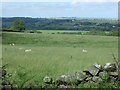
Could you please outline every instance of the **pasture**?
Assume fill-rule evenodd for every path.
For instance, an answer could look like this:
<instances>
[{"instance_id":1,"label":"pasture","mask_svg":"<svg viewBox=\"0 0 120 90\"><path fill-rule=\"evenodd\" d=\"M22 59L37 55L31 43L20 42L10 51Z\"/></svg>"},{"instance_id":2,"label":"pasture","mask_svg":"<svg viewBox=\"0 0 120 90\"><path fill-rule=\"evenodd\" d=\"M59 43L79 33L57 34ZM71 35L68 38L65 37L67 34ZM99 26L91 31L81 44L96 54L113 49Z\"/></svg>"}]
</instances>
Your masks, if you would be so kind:
<instances>
[{"instance_id":1,"label":"pasture","mask_svg":"<svg viewBox=\"0 0 120 90\"><path fill-rule=\"evenodd\" d=\"M55 77L62 74L70 74L81 71L96 63L100 63L102 65L107 62L114 62L114 60L112 54L113 52L117 59L118 57L118 39L117 37L109 36L101 36L85 35L81 35L55 34L41 33L43 34L35 33L25 33L7 32L3 32L2 37L2 43L3 41L2 48L2 63L3 65L8 64L7 68L6 69L10 74L14 73L19 66L25 68L25 72L31 72L29 73L36 76L32 79L37 82L41 85L43 84L43 77L47 75L50 76ZM25 52L25 50L30 50L31 48L31 51ZM83 49L88 51L83 53ZM14 79L16 78L11 78Z\"/></svg>"}]
</instances>

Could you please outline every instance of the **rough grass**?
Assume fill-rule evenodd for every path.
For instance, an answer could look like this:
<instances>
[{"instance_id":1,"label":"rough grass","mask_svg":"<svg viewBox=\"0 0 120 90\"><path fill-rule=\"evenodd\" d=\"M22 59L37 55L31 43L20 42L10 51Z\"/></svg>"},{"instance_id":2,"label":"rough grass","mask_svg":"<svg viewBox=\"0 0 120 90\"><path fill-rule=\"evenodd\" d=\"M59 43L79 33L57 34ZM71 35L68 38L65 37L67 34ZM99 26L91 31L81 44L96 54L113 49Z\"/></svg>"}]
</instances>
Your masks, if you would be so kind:
<instances>
[{"instance_id":1,"label":"rough grass","mask_svg":"<svg viewBox=\"0 0 120 90\"><path fill-rule=\"evenodd\" d=\"M117 43L118 38L116 37L103 36L77 35L72 35L44 34L37 34L17 33L3 33L3 58L3 64L7 64L8 63L7 71L10 73L12 73L20 66L24 67L26 71L31 71L32 74L36 75L33 79L41 85L42 85L44 76L48 75L54 78L55 77L58 75L65 74L73 74L73 73L81 71L87 68L91 65L95 63L99 63L103 65L107 62L112 62L114 61L112 55L113 52L117 58L118 56L118 41ZM32 51L30 52L25 52L23 51L27 49L32 49ZM85 49L89 52L83 54L82 50ZM10 46L11 43L15 43L15 46Z\"/></svg>"}]
</instances>

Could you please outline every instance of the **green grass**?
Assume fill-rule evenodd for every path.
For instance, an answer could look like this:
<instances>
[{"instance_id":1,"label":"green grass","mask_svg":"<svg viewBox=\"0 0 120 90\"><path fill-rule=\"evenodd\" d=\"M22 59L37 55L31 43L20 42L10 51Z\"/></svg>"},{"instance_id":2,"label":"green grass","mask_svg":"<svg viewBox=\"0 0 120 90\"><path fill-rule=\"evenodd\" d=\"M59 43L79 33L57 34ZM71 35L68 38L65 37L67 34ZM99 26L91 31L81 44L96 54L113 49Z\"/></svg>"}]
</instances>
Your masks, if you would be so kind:
<instances>
[{"instance_id":1,"label":"green grass","mask_svg":"<svg viewBox=\"0 0 120 90\"><path fill-rule=\"evenodd\" d=\"M48 75L54 78L55 77L62 74L73 74L73 73L81 71L87 68L93 64L95 63L99 63L103 65L107 62L112 62L114 61L112 55L113 52L117 58L118 56L118 39L117 37L103 36L82 35L69 35L49 34L46 33L44 34L39 34L35 33L31 34L25 33L3 33L3 49L2 47L3 55L3 64L7 64L8 63L7 71L10 73L14 72L18 67L19 66L20 66L24 67L26 71L31 71L31 73L36 75L33 79L33 80L38 81L41 86L43 83L43 77L47 75ZM32 51L30 52L25 52L23 51L27 49L32 49ZM89 52L83 54L82 50L85 49ZM11 43L15 43L15 46L10 46Z\"/></svg>"},{"instance_id":2,"label":"green grass","mask_svg":"<svg viewBox=\"0 0 120 90\"><path fill-rule=\"evenodd\" d=\"M54 35L50 34L39 34L33 33L35 34L25 33L27 34L21 33L3 33L3 44L8 44L13 43L22 45L26 44L25 45L45 46L47 46L51 47L49 46L55 47L53 46L57 47L55 46L60 47L73 47L71 46L76 47L91 47L96 48L94 47L110 48L115 47L116 49L117 45L117 39L118 39L117 37L101 36L84 35L66 35L52 34Z\"/></svg>"}]
</instances>

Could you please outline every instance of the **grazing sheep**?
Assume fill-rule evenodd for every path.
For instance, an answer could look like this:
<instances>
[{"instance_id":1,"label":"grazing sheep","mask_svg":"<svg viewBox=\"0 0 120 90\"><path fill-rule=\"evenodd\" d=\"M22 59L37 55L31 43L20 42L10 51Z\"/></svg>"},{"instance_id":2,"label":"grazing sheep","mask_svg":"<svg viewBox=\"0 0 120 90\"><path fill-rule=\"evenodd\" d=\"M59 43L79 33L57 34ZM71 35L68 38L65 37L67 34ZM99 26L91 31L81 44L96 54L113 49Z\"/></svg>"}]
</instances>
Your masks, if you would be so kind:
<instances>
[{"instance_id":1,"label":"grazing sheep","mask_svg":"<svg viewBox=\"0 0 120 90\"><path fill-rule=\"evenodd\" d=\"M83 49L82 51L83 53L87 53L87 50Z\"/></svg>"},{"instance_id":2,"label":"grazing sheep","mask_svg":"<svg viewBox=\"0 0 120 90\"><path fill-rule=\"evenodd\" d=\"M12 43L12 47L13 46L16 44Z\"/></svg>"},{"instance_id":3,"label":"grazing sheep","mask_svg":"<svg viewBox=\"0 0 120 90\"><path fill-rule=\"evenodd\" d=\"M13 43L11 44L9 45L11 46L15 46L15 44Z\"/></svg>"},{"instance_id":4,"label":"grazing sheep","mask_svg":"<svg viewBox=\"0 0 120 90\"><path fill-rule=\"evenodd\" d=\"M27 50L24 51L26 52L31 52L33 50L29 49Z\"/></svg>"}]
</instances>

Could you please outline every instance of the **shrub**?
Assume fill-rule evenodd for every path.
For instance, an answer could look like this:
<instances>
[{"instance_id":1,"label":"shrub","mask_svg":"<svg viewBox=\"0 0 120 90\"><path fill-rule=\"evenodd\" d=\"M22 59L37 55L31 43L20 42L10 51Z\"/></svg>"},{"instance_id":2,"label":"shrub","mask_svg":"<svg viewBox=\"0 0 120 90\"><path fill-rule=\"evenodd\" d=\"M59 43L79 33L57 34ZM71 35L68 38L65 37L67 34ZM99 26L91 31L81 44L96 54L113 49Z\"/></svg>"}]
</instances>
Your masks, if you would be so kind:
<instances>
[{"instance_id":1,"label":"shrub","mask_svg":"<svg viewBox=\"0 0 120 90\"><path fill-rule=\"evenodd\" d=\"M90 30L92 31L86 33L86 34L91 35L106 35L105 31L94 30Z\"/></svg>"}]
</instances>

